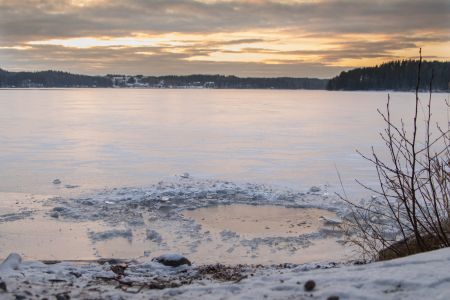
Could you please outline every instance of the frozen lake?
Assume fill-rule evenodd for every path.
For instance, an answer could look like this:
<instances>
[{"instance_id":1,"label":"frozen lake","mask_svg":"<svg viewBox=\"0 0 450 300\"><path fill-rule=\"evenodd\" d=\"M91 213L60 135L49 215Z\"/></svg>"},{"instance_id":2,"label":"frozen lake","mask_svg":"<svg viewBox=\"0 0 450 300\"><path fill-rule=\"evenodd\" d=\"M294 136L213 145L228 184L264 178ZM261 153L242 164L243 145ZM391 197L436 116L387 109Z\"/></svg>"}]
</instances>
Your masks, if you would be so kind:
<instances>
[{"instance_id":1,"label":"frozen lake","mask_svg":"<svg viewBox=\"0 0 450 300\"><path fill-rule=\"evenodd\" d=\"M341 173L348 193L361 193L361 189L354 181L355 177L370 185L376 180L373 168L356 153L355 148L369 154L371 145L377 149L383 146L377 133L384 127L375 109L385 107L387 92L278 91L274 90L165 90L143 89L51 89L47 90L0 90L0 192L15 192L57 194L60 188L51 183L57 177L65 184L80 186L78 190L103 187L143 186L187 172L196 177L277 185L298 189L327 184L331 191L338 189L335 164ZM414 97L413 93L391 93L394 114L399 115L412 112ZM436 109L435 118L446 122L448 115L446 110ZM441 108L446 94L434 94L434 105Z\"/></svg>"},{"instance_id":2,"label":"frozen lake","mask_svg":"<svg viewBox=\"0 0 450 300\"><path fill-rule=\"evenodd\" d=\"M299 263L348 259L351 248L344 247L341 227L327 226L327 218L343 218L348 212L345 204L332 194L339 189L335 165L342 175L347 193L356 201L368 194L354 182L356 178L368 185L376 184L375 170L354 151L369 153L372 145L379 150L383 148L378 133L384 126L376 110L384 107L388 95L384 92L338 92L314 91L233 90L53 89L49 90L0 90L0 207L1 241L0 257L5 257L11 252L18 252L26 259L93 259L104 257L148 260L152 257L169 252L177 252L186 255L196 263ZM415 99L413 93L392 93L393 115L411 120ZM447 123L448 111L443 108L445 94L435 94L435 119ZM62 183L52 183L57 177Z\"/></svg>"}]
</instances>

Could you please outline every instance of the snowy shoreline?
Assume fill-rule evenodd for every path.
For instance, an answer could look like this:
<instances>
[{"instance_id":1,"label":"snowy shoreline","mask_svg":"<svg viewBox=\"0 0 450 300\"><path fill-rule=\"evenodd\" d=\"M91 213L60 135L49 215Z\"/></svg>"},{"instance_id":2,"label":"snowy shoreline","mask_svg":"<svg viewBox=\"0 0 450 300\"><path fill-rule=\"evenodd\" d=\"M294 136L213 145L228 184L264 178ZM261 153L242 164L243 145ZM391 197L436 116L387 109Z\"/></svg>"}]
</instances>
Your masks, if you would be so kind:
<instances>
[{"instance_id":1,"label":"snowy shoreline","mask_svg":"<svg viewBox=\"0 0 450 300\"><path fill-rule=\"evenodd\" d=\"M14 299L113 299L189 299L202 297L202 299L390 299L448 299L450 276L448 269L450 262L450 249L448 248L398 259L361 265L337 264L316 264L265 266L246 265L230 266L217 265L168 267L156 262L111 262L78 264L65 262L49 264L35 261L7 264L0 268L0 298L5 300ZM315 287L310 291L306 291L304 285L309 280L315 281Z\"/></svg>"}]
</instances>

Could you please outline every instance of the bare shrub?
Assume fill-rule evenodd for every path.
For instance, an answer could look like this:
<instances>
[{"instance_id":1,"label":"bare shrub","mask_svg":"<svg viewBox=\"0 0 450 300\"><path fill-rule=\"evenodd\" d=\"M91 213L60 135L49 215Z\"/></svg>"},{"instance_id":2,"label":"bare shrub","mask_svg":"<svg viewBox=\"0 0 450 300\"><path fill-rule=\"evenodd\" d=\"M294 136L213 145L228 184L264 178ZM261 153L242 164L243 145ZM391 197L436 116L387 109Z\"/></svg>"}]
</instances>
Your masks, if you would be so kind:
<instances>
[{"instance_id":1,"label":"bare shrub","mask_svg":"<svg viewBox=\"0 0 450 300\"><path fill-rule=\"evenodd\" d=\"M370 155L360 154L374 165L378 177L379 187L374 189L361 184L376 195L372 199L362 204L351 203L346 196L341 198L351 204L352 212L350 220L347 224L348 240L359 247L364 255L374 259L383 260L450 246L450 208L449 204L450 192L450 124L436 124L436 130L432 133L432 77L429 86L429 95L425 109L419 97L420 71L422 57L420 51L420 59L418 65L418 75L415 93L415 108L412 129L408 131L403 121L398 125L393 122L391 116L390 95L388 99L385 112L378 111L386 126L384 130L380 135L385 144L389 159L383 161L373 148ZM419 108L423 108L425 126L420 129L418 117ZM424 139L419 139L419 130L424 130ZM447 110L450 106L446 100Z\"/></svg>"}]
</instances>

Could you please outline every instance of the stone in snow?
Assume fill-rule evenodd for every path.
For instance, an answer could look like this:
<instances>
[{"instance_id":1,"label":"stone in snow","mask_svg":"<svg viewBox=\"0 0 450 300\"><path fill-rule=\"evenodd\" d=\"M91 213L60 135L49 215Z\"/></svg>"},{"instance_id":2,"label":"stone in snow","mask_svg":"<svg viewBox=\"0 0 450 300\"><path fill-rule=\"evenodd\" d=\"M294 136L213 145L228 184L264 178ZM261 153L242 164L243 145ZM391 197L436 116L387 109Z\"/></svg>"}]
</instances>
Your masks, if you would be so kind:
<instances>
[{"instance_id":1,"label":"stone in snow","mask_svg":"<svg viewBox=\"0 0 450 300\"><path fill-rule=\"evenodd\" d=\"M7 292L8 291L7 288L6 283L2 281L0 281L0 290L3 290L3 292Z\"/></svg>"},{"instance_id":2,"label":"stone in snow","mask_svg":"<svg viewBox=\"0 0 450 300\"><path fill-rule=\"evenodd\" d=\"M22 259L20 255L16 253L11 253L0 265L0 271L9 270L9 269L16 270L18 269L22 261Z\"/></svg>"},{"instance_id":3,"label":"stone in snow","mask_svg":"<svg viewBox=\"0 0 450 300\"><path fill-rule=\"evenodd\" d=\"M70 295L67 293L60 293L55 295L56 300L70 300Z\"/></svg>"},{"instance_id":4,"label":"stone in snow","mask_svg":"<svg viewBox=\"0 0 450 300\"><path fill-rule=\"evenodd\" d=\"M305 292L306 291L311 291L315 288L316 284L314 280L308 280L304 285Z\"/></svg>"},{"instance_id":5,"label":"stone in snow","mask_svg":"<svg viewBox=\"0 0 450 300\"><path fill-rule=\"evenodd\" d=\"M152 259L152 261L153 261L157 262L166 266L177 267L183 265L191 265L191 262L185 257L181 255L177 254L165 254L158 257Z\"/></svg>"}]
</instances>

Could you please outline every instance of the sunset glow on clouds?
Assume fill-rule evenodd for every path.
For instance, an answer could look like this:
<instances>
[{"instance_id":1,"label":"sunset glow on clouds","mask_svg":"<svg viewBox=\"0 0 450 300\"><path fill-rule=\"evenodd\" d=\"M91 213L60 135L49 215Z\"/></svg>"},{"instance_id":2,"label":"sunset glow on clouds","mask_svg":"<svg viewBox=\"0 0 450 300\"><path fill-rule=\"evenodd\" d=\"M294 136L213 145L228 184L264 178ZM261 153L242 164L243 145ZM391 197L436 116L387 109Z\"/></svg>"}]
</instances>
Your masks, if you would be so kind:
<instances>
[{"instance_id":1,"label":"sunset glow on clouds","mask_svg":"<svg viewBox=\"0 0 450 300\"><path fill-rule=\"evenodd\" d=\"M147 0L112 1L96 0L74 0L56 1L34 0L8 1L0 0L0 67L12 70L27 70L58 69L91 74L118 73L140 73L149 75L207 73L235 74L246 76L301 76L330 77L342 70L357 66L374 65L393 59L414 58L420 46L428 59L448 60L450 55L450 2L446 0L427 1L401 0L385 1L289 0L279 1L257 0L240 1L226 0Z\"/></svg>"}]
</instances>

